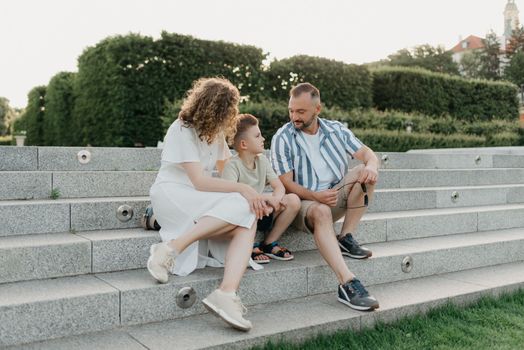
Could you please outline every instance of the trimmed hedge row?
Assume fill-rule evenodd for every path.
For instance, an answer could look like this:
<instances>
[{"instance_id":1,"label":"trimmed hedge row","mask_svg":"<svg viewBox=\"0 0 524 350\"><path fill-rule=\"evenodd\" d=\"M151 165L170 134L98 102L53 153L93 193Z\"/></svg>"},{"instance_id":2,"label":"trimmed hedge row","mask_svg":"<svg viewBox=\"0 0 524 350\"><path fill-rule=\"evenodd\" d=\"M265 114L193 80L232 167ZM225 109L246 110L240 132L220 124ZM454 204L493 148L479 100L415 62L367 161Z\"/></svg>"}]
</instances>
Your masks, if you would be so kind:
<instances>
[{"instance_id":1,"label":"trimmed hedge row","mask_svg":"<svg viewBox=\"0 0 524 350\"><path fill-rule=\"evenodd\" d=\"M368 146L375 151L400 152L404 152L411 149L452 148L495 146L509 146L518 144L518 135L505 133L495 135L490 138L461 134L447 135L424 133L411 133L383 130L363 130L355 129L353 131L357 137L363 141Z\"/></svg>"},{"instance_id":2,"label":"trimmed hedge row","mask_svg":"<svg viewBox=\"0 0 524 350\"><path fill-rule=\"evenodd\" d=\"M313 84L320 90L323 103L328 107L337 106L344 109L363 108L368 108L372 106L372 77L367 67L349 64L325 58L301 55L272 62L268 71L269 93L267 97L286 102L289 98L289 91L291 87L302 82L309 82Z\"/></svg>"},{"instance_id":3,"label":"trimmed hedge row","mask_svg":"<svg viewBox=\"0 0 524 350\"><path fill-rule=\"evenodd\" d=\"M27 134L26 145L43 145L45 141L44 130L45 104L46 86L37 86L28 93L28 104L22 117L23 121L19 122L25 124ZM15 129L17 129L17 125L15 122Z\"/></svg>"},{"instance_id":4,"label":"trimmed hedge row","mask_svg":"<svg viewBox=\"0 0 524 350\"><path fill-rule=\"evenodd\" d=\"M505 119L512 120L518 117L518 110L517 87L511 83L476 80L470 80L444 74L431 72L418 68L384 67L373 70L373 98L374 104L379 110L394 109L409 112L418 112L429 115L438 116L445 114L450 114L456 118L470 121L479 120Z\"/></svg>"},{"instance_id":5,"label":"trimmed hedge row","mask_svg":"<svg viewBox=\"0 0 524 350\"><path fill-rule=\"evenodd\" d=\"M48 146L66 146L75 144L74 136L76 129L73 124L72 116L74 104L74 82L76 73L66 72L60 72L51 79L47 87L47 91L45 97L45 101L46 111L44 121L44 144Z\"/></svg>"},{"instance_id":6,"label":"trimmed hedge row","mask_svg":"<svg viewBox=\"0 0 524 350\"><path fill-rule=\"evenodd\" d=\"M425 116L404 113L396 111L380 111L372 109L346 111L336 108L325 108L321 114L325 118L345 122L360 138L362 134L363 141L373 149L379 151L395 151L402 152L410 149L421 148L449 148L464 147L524 145L524 131L520 129L517 122L501 121L467 123L448 117L444 120L447 128L439 124L442 120L429 118ZM261 131L266 140L265 145L266 149L270 146L271 138L280 127L289 121L287 106L285 103L277 103L272 101L257 103L242 103L239 108L241 113L250 113L258 118ZM172 122L177 118L181 103L179 100L173 103L167 103L163 119L164 133ZM404 130L408 124L412 125L413 133L408 133Z\"/></svg>"}]
</instances>

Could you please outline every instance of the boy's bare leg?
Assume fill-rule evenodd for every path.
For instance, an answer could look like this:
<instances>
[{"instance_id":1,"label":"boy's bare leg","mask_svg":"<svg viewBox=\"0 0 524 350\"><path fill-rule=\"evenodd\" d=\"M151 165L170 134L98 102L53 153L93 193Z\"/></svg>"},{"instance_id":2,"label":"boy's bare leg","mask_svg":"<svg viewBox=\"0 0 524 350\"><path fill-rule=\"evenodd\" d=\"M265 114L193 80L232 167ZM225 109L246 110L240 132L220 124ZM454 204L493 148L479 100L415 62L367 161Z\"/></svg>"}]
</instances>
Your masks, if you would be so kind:
<instances>
[{"instance_id":1,"label":"boy's bare leg","mask_svg":"<svg viewBox=\"0 0 524 350\"><path fill-rule=\"evenodd\" d=\"M283 198L284 208L274 214L275 216L275 222L273 227L269 234L265 238L264 243L268 244L278 240L289 226L295 218L300 209L301 205L300 199L297 195L293 194L286 194Z\"/></svg>"}]
</instances>

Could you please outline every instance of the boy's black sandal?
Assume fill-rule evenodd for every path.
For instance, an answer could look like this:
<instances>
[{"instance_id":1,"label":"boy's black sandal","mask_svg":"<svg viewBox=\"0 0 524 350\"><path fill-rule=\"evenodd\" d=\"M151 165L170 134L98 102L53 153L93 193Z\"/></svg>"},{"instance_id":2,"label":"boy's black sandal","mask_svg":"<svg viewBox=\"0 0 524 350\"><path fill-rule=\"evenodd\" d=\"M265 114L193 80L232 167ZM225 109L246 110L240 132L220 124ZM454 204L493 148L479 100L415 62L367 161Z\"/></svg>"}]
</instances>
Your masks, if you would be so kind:
<instances>
[{"instance_id":1,"label":"boy's black sandal","mask_svg":"<svg viewBox=\"0 0 524 350\"><path fill-rule=\"evenodd\" d=\"M257 257L265 255L262 249L261 248L261 244L259 243L254 243L253 246L253 250L251 256L252 260L259 264L265 264L270 262L270 259L263 259L265 260L260 259L256 259ZM256 253L255 250L255 249L257 249Z\"/></svg>"},{"instance_id":2,"label":"boy's black sandal","mask_svg":"<svg viewBox=\"0 0 524 350\"><path fill-rule=\"evenodd\" d=\"M274 242L267 244L265 244L261 247L265 254L271 258L278 260L286 261L294 259L294 257L291 252L287 249L280 246L279 247L278 241L274 241ZM274 247L278 247L278 250L274 253L272 252ZM290 254L286 258L286 253Z\"/></svg>"}]
</instances>

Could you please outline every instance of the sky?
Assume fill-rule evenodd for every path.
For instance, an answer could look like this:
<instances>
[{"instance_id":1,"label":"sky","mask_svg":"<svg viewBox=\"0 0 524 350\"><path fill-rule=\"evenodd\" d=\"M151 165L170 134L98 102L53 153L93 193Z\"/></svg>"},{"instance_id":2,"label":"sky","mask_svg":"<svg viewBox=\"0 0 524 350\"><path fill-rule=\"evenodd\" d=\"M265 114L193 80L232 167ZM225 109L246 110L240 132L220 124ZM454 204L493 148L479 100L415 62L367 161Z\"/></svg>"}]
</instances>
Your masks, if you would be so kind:
<instances>
[{"instance_id":1,"label":"sky","mask_svg":"<svg viewBox=\"0 0 524 350\"><path fill-rule=\"evenodd\" d=\"M8 98L12 107L24 107L27 103L27 94L34 86L47 84L52 76L61 71L77 71L77 59L86 48L111 35L137 33L157 38L163 30L209 40L217 40L257 46L270 55L271 59L279 59L301 54L324 57L341 61L360 64L380 60L402 48L410 48L419 44L441 45L448 49L470 34L483 37L491 29L501 36L503 32L503 12L507 0L258 0L32 0L1 0L0 5L0 96ZM515 0L519 10L524 11L524 0Z\"/></svg>"}]
</instances>

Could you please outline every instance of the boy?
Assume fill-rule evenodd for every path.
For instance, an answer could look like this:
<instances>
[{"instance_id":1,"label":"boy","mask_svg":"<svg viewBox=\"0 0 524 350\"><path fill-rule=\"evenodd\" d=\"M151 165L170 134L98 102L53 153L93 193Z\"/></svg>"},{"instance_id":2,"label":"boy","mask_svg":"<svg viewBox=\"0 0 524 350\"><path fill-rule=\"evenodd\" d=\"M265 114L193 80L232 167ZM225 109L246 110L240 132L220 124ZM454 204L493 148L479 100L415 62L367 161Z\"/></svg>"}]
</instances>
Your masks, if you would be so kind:
<instances>
[{"instance_id":1,"label":"boy","mask_svg":"<svg viewBox=\"0 0 524 350\"><path fill-rule=\"evenodd\" d=\"M270 208L263 219L259 220L258 229L262 231L261 225L269 223L265 238L262 242L254 244L252 259L258 263L268 263L270 258L281 260L290 260L294 258L291 252L278 244L278 240L286 229L293 221L300 209L301 202L298 196L294 194L285 194L285 188L275 173L264 153L264 141L259 128L257 118L249 114L242 114L238 116L236 135L233 141L233 148L237 151L237 155L231 158L226 164L222 175L222 179L248 184L261 194L267 184L271 185L273 192L262 194Z\"/></svg>"}]
</instances>

